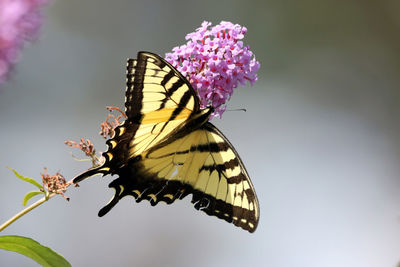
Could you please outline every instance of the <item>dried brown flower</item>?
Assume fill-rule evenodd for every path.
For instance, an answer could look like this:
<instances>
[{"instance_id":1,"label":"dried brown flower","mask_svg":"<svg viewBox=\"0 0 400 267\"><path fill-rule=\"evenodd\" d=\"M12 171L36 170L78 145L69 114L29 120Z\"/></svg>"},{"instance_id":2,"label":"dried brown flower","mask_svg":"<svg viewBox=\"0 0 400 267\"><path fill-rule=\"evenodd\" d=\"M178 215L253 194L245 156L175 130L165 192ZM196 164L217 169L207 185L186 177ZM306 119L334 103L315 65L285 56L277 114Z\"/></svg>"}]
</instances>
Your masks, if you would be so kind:
<instances>
[{"instance_id":1,"label":"dried brown flower","mask_svg":"<svg viewBox=\"0 0 400 267\"><path fill-rule=\"evenodd\" d=\"M95 154L95 150L93 145L89 139L84 140L84 138L82 138L81 137L79 145L77 142L70 140L65 141L64 143L69 146L72 147L77 147L81 150L87 155L85 156L91 156Z\"/></svg>"},{"instance_id":2,"label":"dried brown flower","mask_svg":"<svg viewBox=\"0 0 400 267\"><path fill-rule=\"evenodd\" d=\"M76 147L78 148L85 153L85 155L91 158L93 166L98 166L103 163L102 162L101 158L96 155L96 151L91 141L88 139L81 138L79 143L76 142L71 140L68 140L64 142L67 145L71 147Z\"/></svg>"},{"instance_id":3,"label":"dried brown flower","mask_svg":"<svg viewBox=\"0 0 400 267\"><path fill-rule=\"evenodd\" d=\"M47 168L44 168L44 174L41 174L41 175L43 186L48 192L62 195L69 202L69 198L64 195L67 189L68 185L65 178L64 179L63 175L58 172L55 175L51 176L47 173Z\"/></svg>"},{"instance_id":4,"label":"dried brown flower","mask_svg":"<svg viewBox=\"0 0 400 267\"><path fill-rule=\"evenodd\" d=\"M106 109L111 112L113 111L117 111L121 114L117 116L109 113L106 119L101 125L101 131L98 133L105 138L114 136L114 131L117 126L121 124L120 120L123 118L127 118L126 114L118 107L107 106ZM85 153L85 155L91 158L92 162L92 167L96 167L102 165L105 159L102 157L96 155L96 151L91 141L88 139L81 138L79 143L71 140L68 140L63 143L71 147L76 147Z\"/></svg>"},{"instance_id":5,"label":"dried brown flower","mask_svg":"<svg viewBox=\"0 0 400 267\"><path fill-rule=\"evenodd\" d=\"M99 133L103 138L107 139L108 136L113 138L114 133L114 129L119 125L122 123L119 121L122 117L127 118L126 114L117 107L108 106L105 108L111 112L114 110L117 111L121 113L120 115L116 116L112 114L108 114L107 118L106 119L102 124L101 122L101 130Z\"/></svg>"}]
</instances>

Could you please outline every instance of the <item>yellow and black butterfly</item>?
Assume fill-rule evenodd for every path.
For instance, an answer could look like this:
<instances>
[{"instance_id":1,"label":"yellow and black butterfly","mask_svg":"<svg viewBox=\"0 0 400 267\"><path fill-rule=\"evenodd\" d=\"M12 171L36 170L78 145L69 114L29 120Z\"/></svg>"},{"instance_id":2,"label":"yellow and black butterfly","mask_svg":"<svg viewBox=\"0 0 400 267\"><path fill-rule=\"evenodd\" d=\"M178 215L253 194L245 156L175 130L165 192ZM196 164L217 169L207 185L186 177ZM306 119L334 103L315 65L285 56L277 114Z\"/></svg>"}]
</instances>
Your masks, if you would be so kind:
<instances>
[{"instance_id":1,"label":"yellow and black butterfly","mask_svg":"<svg viewBox=\"0 0 400 267\"><path fill-rule=\"evenodd\" d=\"M255 232L259 219L259 205L252 183L242 162L233 146L215 126L208 122L210 116L214 109L210 107L201 110L198 96L186 78L171 65L158 55L147 52L138 52L137 60L129 59L127 65L127 83L125 107L127 118L122 124L116 127L114 136L107 141L108 150L102 154L106 161L99 167L86 171L75 178L73 182L77 183L90 176L97 174L116 174L120 177L110 183L109 187L115 188L115 195L109 203L99 211L99 216L105 215L125 196L130 195L135 197L137 202L148 200L153 206L162 201L169 204L190 194L195 208L225 220L250 232Z\"/></svg>"}]
</instances>

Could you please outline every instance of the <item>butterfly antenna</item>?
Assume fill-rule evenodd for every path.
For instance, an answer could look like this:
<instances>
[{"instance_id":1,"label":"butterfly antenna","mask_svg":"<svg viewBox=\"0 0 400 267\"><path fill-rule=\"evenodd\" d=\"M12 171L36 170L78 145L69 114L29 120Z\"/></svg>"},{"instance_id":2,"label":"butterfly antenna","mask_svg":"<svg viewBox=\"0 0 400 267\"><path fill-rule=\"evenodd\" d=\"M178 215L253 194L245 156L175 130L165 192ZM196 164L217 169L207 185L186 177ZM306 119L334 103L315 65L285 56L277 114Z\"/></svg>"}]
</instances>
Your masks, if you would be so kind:
<instances>
[{"instance_id":1,"label":"butterfly antenna","mask_svg":"<svg viewBox=\"0 0 400 267\"><path fill-rule=\"evenodd\" d=\"M246 112L247 110L243 108L239 109L227 109L224 111L242 111ZM214 110L218 109L219 107L223 105L223 103L221 103L221 104L215 107L214 106Z\"/></svg>"},{"instance_id":2,"label":"butterfly antenna","mask_svg":"<svg viewBox=\"0 0 400 267\"><path fill-rule=\"evenodd\" d=\"M228 109L225 111L242 111L246 112L247 110L243 108L241 109Z\"/></svg>"}]
</instances>

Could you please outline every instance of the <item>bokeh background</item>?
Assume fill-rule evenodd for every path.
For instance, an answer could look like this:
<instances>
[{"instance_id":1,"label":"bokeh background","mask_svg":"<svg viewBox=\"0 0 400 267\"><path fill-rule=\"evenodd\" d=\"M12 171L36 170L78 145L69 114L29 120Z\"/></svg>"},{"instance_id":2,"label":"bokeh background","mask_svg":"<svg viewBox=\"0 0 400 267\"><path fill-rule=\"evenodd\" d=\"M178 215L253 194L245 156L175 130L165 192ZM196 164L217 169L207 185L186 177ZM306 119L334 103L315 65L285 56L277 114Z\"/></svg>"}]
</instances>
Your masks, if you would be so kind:
<instances>
[{"instance_id":1,"label":"bokeh background","mask_svg":"<svg viewBox=\"0 0 400 267\"><path fill-rule=\"evenodd\" d=\"M225 222L196 211L188 198L169 206L162 204L152 208L147 202L137 204L129 198L124 199L104 218L97 217L97 212L114 194L107 186L112 179L97 176L82 183L80 188L71 188L66 194L72 199L68 202L57 196L1 233L29 236L61 253L75 266L248 266L365 267L398 266L400 259L400 30L400 1L349 0L255 1L145 1L53 0L45 10L45 20L39 39L26 48L9 81L1 86L0 95L0 182L0 221L4 221L22 209L22 197L33 187L15 178L5 166L13 167L26 176L39 178L45 166L52 173L59 171L70 179L90 166L88 162L75 162L63 142L68 139L91 138L99 151L106 149L104 140L98 135L99 125L107 115L106 105L123 107L126 58L133 57L142 49L162 55L184 42L185 35L200 26L203 19L216 23L226 20L246 26L248 30L245 40L260 61L259 80L253 87L238 88L227 108L246 108L247 112L226 112L221 120L213 121L236 147L246 165L256 189L261 207L261 217L257 232L250 234ZM36 266L33 261L16 253L0 251L0 266ZM77 150L73 150L77 156L84 157Z\"/></svg>"}]
</instances>

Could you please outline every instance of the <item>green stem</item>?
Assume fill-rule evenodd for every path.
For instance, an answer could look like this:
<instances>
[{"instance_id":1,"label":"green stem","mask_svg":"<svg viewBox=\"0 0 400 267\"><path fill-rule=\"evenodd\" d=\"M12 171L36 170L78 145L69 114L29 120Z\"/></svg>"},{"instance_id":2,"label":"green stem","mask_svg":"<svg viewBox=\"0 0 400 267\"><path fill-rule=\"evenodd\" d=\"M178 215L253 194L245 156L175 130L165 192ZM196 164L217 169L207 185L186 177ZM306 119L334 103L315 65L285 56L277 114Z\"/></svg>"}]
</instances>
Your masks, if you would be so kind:
<instances>
[{"instance_id":1,"label":"green stem","mask_svg":"<svg viewBox=\"0 0 400 267\"><path fill-rule=\"evenodd\" d=\"M7 227L24 215L42 204L54 196L57 193L52 193L42 198L28 207L23 210L10 219L0 226L0 232L4 230Z\"/></svg>"},{"instance_id":2,"label":"green stem","mask_svg":"<svg viewBox=\"0 0 400 267\"><path fill-rule=\"evenodd\" d=\"M45 192L45 196L34 203L28 207L18 213L0 226L0 232L2 231L14 222L32 210L36 208L42 204L50 199L58 193L54 193ZM68 188L72 183L73 185L72 180L66 183Z\"/></svg>"}]
</instances>

